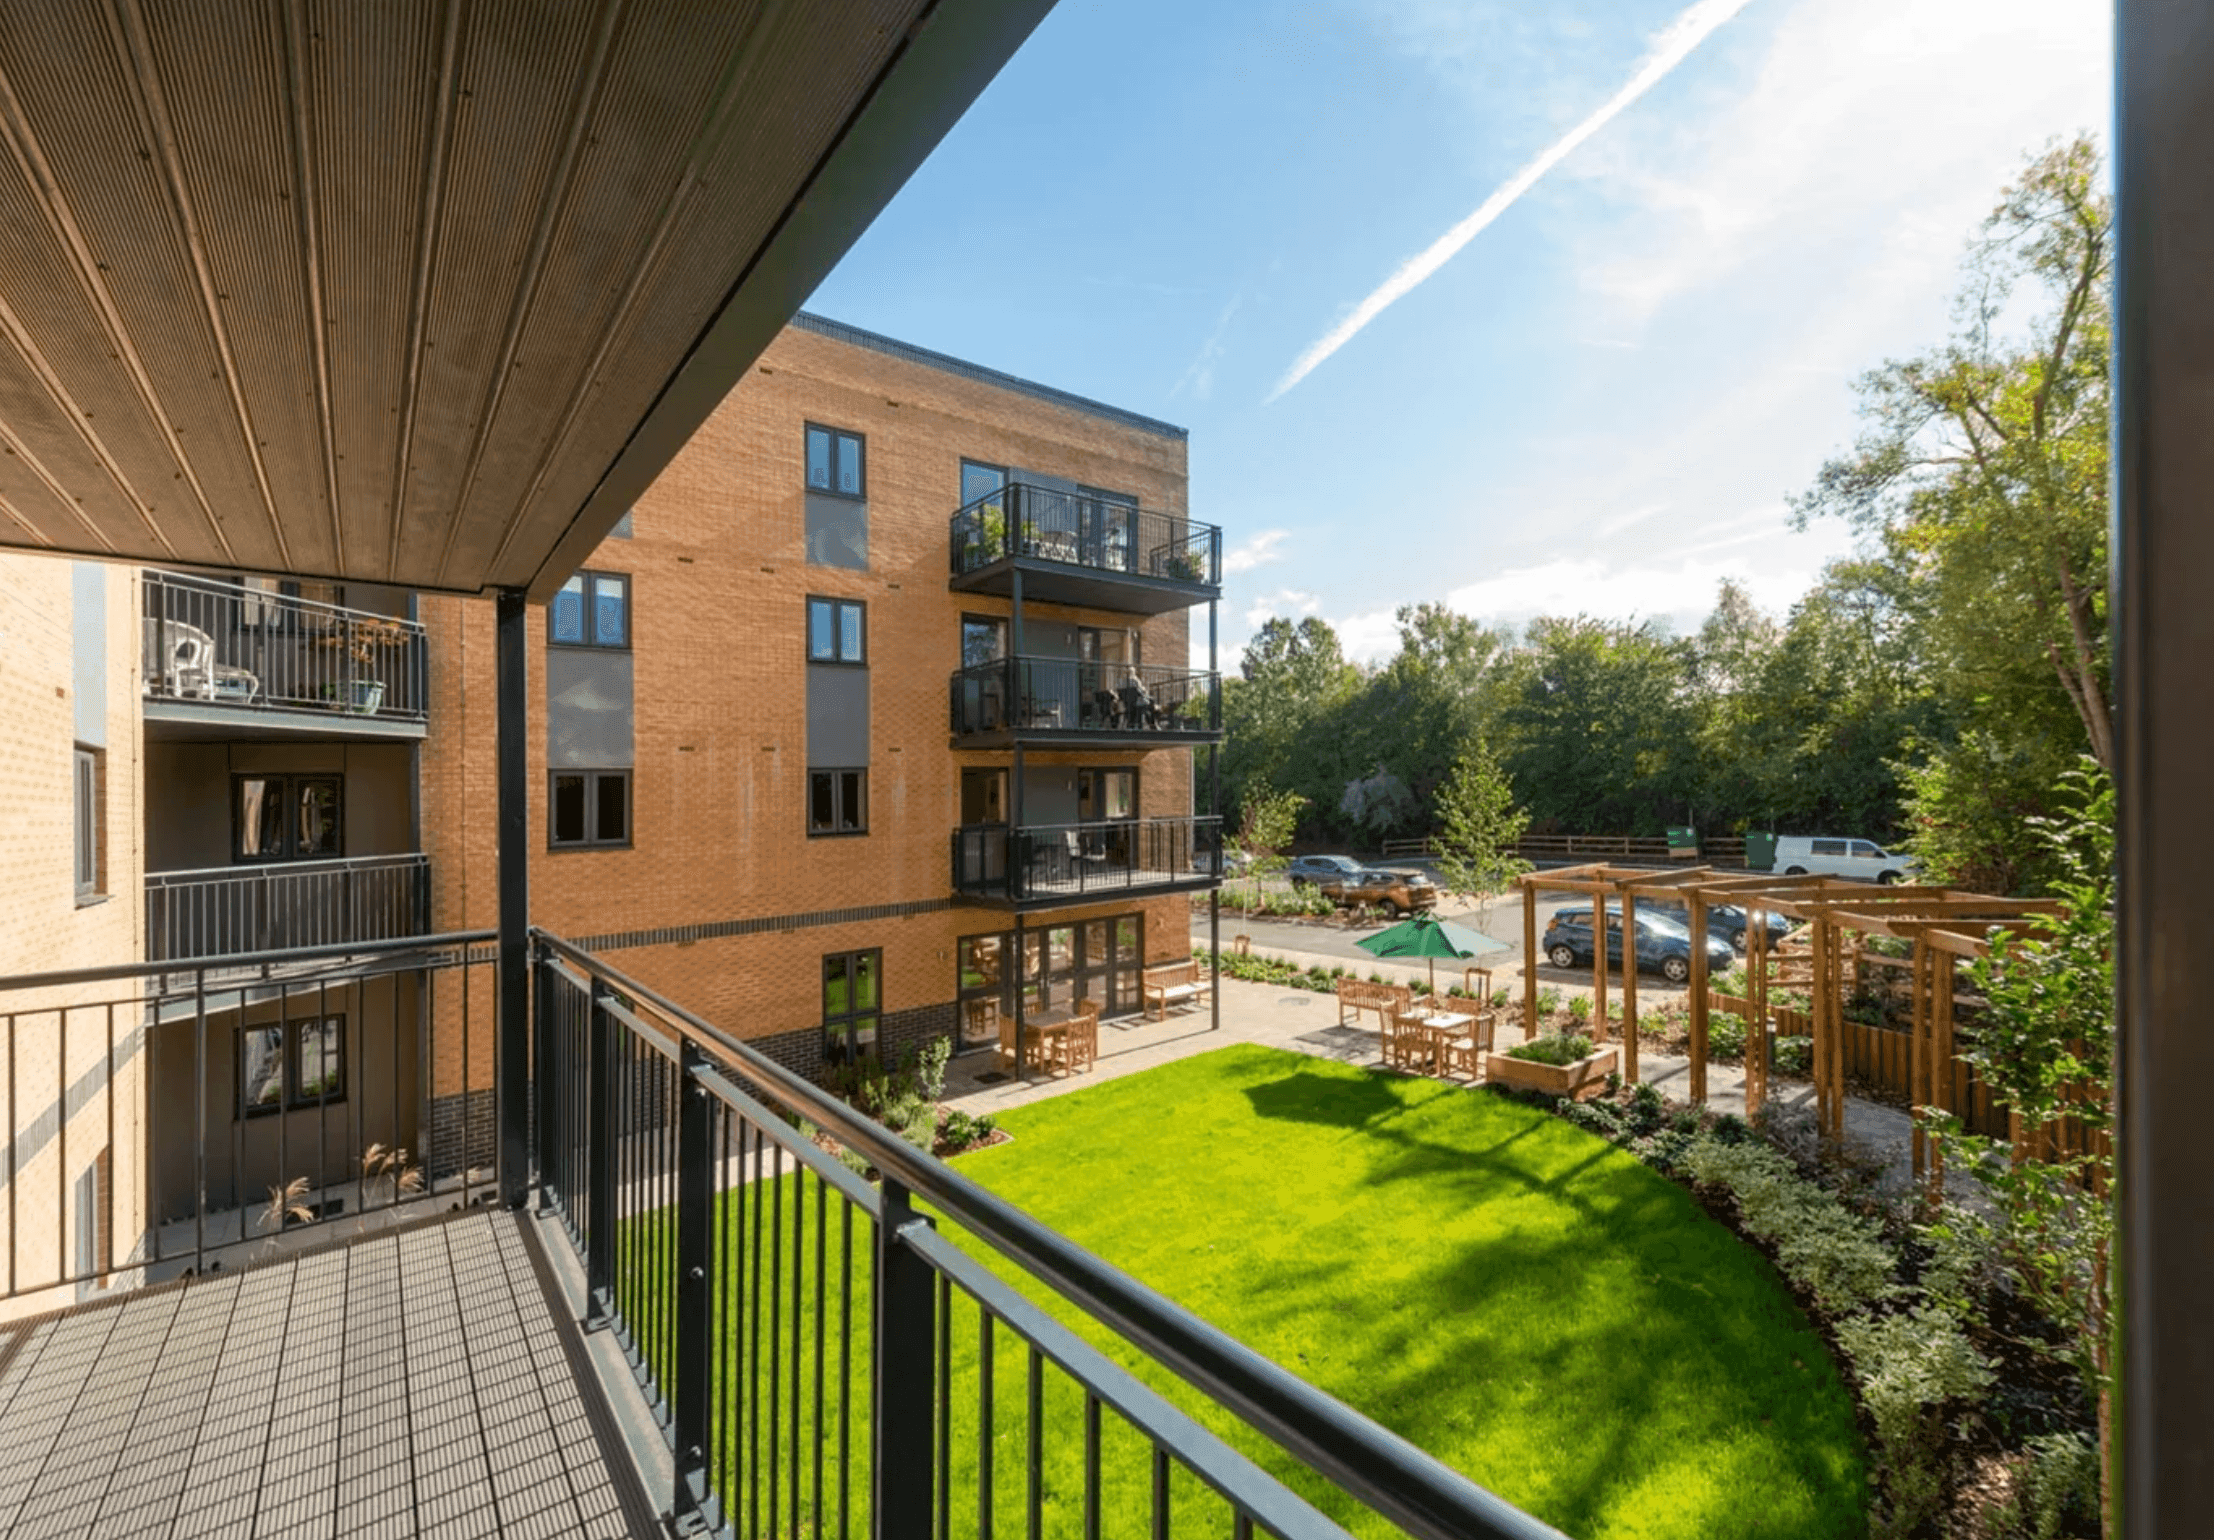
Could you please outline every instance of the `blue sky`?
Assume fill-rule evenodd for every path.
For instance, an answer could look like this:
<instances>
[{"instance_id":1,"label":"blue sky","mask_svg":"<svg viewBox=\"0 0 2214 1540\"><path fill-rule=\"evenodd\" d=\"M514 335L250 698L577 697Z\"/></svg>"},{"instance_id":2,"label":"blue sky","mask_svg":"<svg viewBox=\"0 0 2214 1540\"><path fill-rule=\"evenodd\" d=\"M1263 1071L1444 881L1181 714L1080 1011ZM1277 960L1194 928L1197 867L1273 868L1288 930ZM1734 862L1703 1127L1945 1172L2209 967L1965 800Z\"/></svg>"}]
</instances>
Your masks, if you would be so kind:
<instances>
[{"instance_id":1,"label":"blue sky","mask_svg":"<svg viewBox=\"0 0 2214 1540\"><path fill-rule=\"evenodd\" d=\"M1224 663L1268 614L1322 614L1364 660L1389 655L1397 605L1438 599L1495 624L1546 613L1638 614L1693 628L1727 576L1779 614L1849 542L1839 528L1790 533L1782 506L1853 433L1851 378L1943 336L1962 246L2010 173L2048 139L2109 125L2110 10L2090 0L1699 0L1704 39L1444 263L1279 396L1288 371L1368 296L1630 82L1689 4L1630 0L1330 0L1301 6L1064 0L809 303L830 316L1189 426L1192 513L1225 527Z\"/></svg>"}]
</instances>

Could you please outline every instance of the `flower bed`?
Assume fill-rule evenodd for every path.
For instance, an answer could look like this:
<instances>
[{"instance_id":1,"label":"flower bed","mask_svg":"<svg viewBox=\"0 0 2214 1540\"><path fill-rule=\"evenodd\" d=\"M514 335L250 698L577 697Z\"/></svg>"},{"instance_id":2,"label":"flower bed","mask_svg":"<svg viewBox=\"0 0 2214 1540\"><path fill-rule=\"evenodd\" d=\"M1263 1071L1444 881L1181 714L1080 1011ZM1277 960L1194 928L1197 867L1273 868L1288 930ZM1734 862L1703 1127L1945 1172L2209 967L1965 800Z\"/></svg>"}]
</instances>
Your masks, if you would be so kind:
<instances>
[{"instance_id":1,"label":"flower bed","mask_svg":"<svg viewBox=\"0 0 2214 1540\"><path fill-rule=\"evenodd\" d=\"M1583 1099L1600 1094L1619 1065L1619 1050L1611 1046L1594 1049L1589 1037L1546 1035L1486 1057L1486 1078L1492 1084L1559 1097Z\"/></svg>"}]
</instances>

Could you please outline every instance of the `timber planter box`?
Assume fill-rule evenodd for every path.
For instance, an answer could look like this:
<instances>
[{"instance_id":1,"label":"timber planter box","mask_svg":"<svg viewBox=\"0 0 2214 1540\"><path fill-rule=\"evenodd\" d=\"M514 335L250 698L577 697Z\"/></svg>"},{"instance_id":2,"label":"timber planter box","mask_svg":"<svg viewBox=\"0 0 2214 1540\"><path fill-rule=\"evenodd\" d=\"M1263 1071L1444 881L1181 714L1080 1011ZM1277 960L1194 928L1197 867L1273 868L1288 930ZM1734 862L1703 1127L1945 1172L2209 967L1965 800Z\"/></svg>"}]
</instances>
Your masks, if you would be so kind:
<instances>
[{"instance_id":1,"label":"timber planter box","mask_svg":"<svg viewBox=\"0 0 2214 1540\"><path fill-rule=\"evenodd\" d=\"M1566 1065L1554 1065L1512 1057L1496 1051L1486 1055L1487 1079L1490 1083L1580 1100L1595 1096L1605 1087L1606 1077L1618 1068L1619 1048L1608 1045Z\"/></svg>"}]
</instances>

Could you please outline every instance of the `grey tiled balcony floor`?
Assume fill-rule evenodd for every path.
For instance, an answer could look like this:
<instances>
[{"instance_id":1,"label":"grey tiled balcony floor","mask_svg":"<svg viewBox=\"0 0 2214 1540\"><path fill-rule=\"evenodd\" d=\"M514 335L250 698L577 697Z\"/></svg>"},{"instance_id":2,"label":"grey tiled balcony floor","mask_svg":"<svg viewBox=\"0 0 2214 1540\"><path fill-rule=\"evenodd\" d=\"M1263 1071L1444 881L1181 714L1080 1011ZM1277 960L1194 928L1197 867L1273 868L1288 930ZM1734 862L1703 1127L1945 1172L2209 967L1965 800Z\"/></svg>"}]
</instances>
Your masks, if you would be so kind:
<instances>
[{"instance_id":1,"label":"grey tiled balcony floor","mask_svg":"<svg viewBox=\"0 0 2214 1540\"><path fill-rule=\"evenodd\" d=\"M559 1321L515 1215L480 1211L226 1274L124 1295L0 1332L0 1534L15 1540L44 1536L405 1537L627 1537L649 1512L620 1449L604 1448L587 1405L598 1387L579 1384Z\"/></svg>"}]
</instances>

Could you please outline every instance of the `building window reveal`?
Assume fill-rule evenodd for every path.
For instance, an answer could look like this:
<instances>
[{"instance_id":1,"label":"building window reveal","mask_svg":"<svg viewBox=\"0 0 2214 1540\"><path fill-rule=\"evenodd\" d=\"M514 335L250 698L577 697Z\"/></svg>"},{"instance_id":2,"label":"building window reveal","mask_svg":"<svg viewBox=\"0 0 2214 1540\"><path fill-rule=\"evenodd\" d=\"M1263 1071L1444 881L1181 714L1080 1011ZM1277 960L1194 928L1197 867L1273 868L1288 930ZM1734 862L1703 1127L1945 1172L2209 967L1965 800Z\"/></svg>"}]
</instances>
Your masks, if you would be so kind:
<instances>
[{"instance_id":1,"label":"building window reveal","mask_svg":"<svg viewBox=\"0 0 2214 1540\"><path fill-rule=\"evenodd\" d=\"M865 833L867 828L867 773L865 769L823 769L810 771L808 831L810 835L855 834Z\"/></svg>"},{"instance_id":2,"label":"building window reveal","mask_svg":"<svg viewBox=\"0 0 2214 1540\"><path fill-rule=\"evenodd\" d=\"M825 1060L838 1064L876 1055L881 993L882 954L880 948L828 954L823 958L823 1011Z\"/></svg>"},{"instance_id":3,"label":"building window reveal","mask_svg":"<svg viewBox=\"0 0 2214 1540\"><path fill-rule=\"evenodd\" d=\"M808 660L813 663L865 664L865 606L860 602L811 597L808 601Z\"/></svg>"},{"instance_id":4,"label":"building window reveal","mask_svg":"<svg viewBox=\"0 0 2214 1540\"><path fill-rule=\"evenodd\" d=\"M556 847L621 847L630 844L631 806L631 772L627 770L555 771L552 776L548 843Z\"/></svg>"},{"instance_id":5,"label":"building window reveal","mask_svg":"<svg viewBox=\"0 0 2214 1540\"><path fill-rule=\"evenodd\" d=\"M243 1027L238 1033L239 1113L243 1118L320 1106L344 1100L344 1017L325 1016L282 1024Z\"/></svg>"},{"instance_id":6,"label":"building window reveal","mask_svg":"<svg viewBox=\"0 0 2214 1540\"><path fill-rule=\"evenodd\" d=\"M557 593L548 608L549 642L558 645L623 649L630 646L628 577L618 573L580 572L572 575Z\"/></svg>"},{"instance_id":7,"label":"building window reveal","mask_svg":"<svg viewBox=\"0 0 2214 1540\"><path fill-rule=\"evenodd\" d=\"M234 777L234 861L248 863L336 859L343 855L343 778L339 776L241 776Z\"/></svg>"},{"instance_id":8,"label":"building window reveal","mask_svg":"<svg viewBox=\"0 0 2214 1540\"><path fill-rule=\"evenodd\" d=\"M95 897L104 890L101 867L103 814L100 751L79 747L74 750L74 878L76 895L81 899Z\"/></svg>"},{"instance_id":9,"label":"building window reveal","mask_svg":"<svg viewBox=\"0 0 2214 1540\"><path fill-rule=\"evenodd\" d=\"M806 429L806 472L808 489L857 498L865 497L864 441L861 435L842 430L809 424Z\"/></svg>"}]
</instances>

